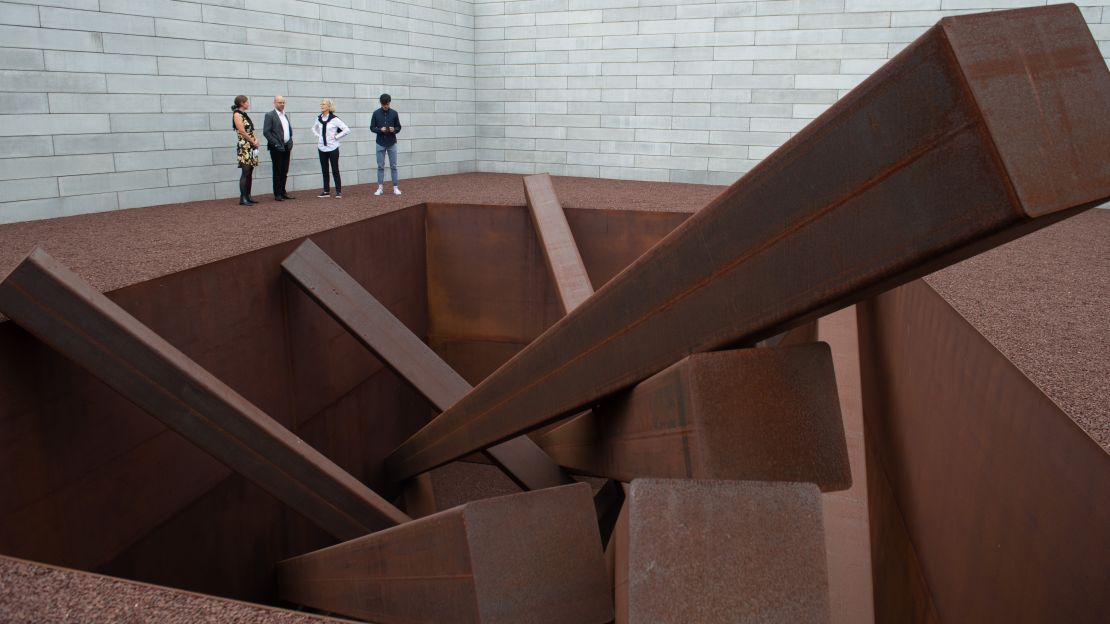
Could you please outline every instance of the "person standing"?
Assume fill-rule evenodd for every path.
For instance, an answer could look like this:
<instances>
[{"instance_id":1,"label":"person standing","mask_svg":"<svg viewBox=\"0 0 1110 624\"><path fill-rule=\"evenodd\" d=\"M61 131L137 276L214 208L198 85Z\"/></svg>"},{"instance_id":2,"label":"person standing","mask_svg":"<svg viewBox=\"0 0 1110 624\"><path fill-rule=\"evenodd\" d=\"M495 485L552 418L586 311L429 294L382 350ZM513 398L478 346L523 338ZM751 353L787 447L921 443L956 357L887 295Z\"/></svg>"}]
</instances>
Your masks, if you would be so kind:
<instances>
[{"instance_id":1,"label":"person standing","mask_svg":"<svg viewBox=\"0 0 1110 624\"><path fill-rule=\"evenodd\" d=\"M396 134L400 132L402 128L397 111L391 108L391 96L383 93L380 97L381 108L373 112L370 123L370 130L376 134L377 189L373 195L382 195L384 179L384 161L387 153L389 157L393 191L394 195L402 195L398 182Z\"/></svg>"},{"instance_id":2,"label":"person standing","mask_svg":"<svg viewBox=\"0 0 1110 624\"><path fill-rule=\"evenodd\" d=\"M243 95L237 95L232 106L233 116L233 128L236 132L237 138L237 155L238 165L241 170L239 185L240 189L240 205L252 205L256 203L251 196L251 188L253 180L253 170L258 164L258 151L259 143L255 136L253 123L246 112L250 107L249 99Z\"/></svg>"},{"instance_id":3,"label":"person standing","mask_svg":"<svg viewBox=\"0 0 1110 624\"><path fill-rule=\"evenodd\" d=\"M286 185L290 162L293 143L292 136L292 127L284 111L285 105L285 100L283 96L277 94L274 98L274 109L267 113L264 120L263 136L267 141L267 145L273 167L272 182L274 197L277 202L295 198L286 193Z\"/></svg>"},{"instance_id":4,"label":"person standing","mask_svg":"<svg viewBox=\"0 0 1110 624\"><path fill-rule=\"evenodd\" d=\"M317 196L323 198L330 197L329 174L329 165L334 178L336 194L334 198L342 198L340 169L339 171L340 140L350 133L350 129L340 118L335 115L335 105L331 100L325 99L320 102L320 113L313 127L313 134L318 138L318 148L323 180L323 192Z\"/></svg>"}]
</instances>

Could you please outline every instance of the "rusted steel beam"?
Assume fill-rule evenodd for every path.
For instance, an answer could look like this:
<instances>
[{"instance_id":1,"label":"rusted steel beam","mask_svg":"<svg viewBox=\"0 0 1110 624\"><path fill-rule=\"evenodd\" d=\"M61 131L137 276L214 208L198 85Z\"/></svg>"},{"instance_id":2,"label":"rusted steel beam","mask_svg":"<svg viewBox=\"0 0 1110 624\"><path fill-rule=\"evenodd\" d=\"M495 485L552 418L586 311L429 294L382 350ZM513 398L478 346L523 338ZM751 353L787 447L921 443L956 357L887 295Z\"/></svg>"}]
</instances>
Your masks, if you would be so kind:
<instances>
[{"instance_id":1,"label":"rusted steel beam","mask_svg":"<svg viewBox=\"0 0 1110 624\"><path fill-rule=\"evenodd\" d=\"M284 270L302 290L392 370L440 411L444 411L471 391L472 387L396 317L310 239L306 240L281 263ZM484 454L523 489L529 490L575 483L572 479L528 437L521 436L486 449Z\"/></svg>"},{"instance_id":2,"label":"rusted steel beam","mask_svg":"<svg viewBox=\"0 0 1110 624\"><path fill-rule=\"evenodd\" d=\"M364 537L281 562L277 566L279 594L286 601L384 624L399 623L562 623L601 624L613 619L613 606L588 485L578 484L472 502Z\"/></svg>"},{"instance_id":3,"label":"rusted steel beam","mask_svg":"<svg viewBox=\"0 0 1110 624\"><path fill-rule=\"evenodd\" d=\"M550 176L545 174L524 177L525 193L534 228L540 241L548 271L554 283L564 314L571 312L594 293L593 287L563 210L554 190ZM603 544L607 545L624 500L624 489L619 482L609 479L594 496L595 508ZM589 418L592 413L588 410L576 418Z\"/></svg>"},{"instance_id":4,"label":"rusted steel beam","mask_svg":"<svg viewBox=\"0 0 1110 624\"><path fill-rule=\"evenodd\" d=\"M404 514L294 435L43 251L37 248L0 282L0 311L36 337L65 355L163 423L338 538L348 539L410 519Z\"/></svg>"},{"instance_id":5,"label":"rusted steel beam","mask_svg":"<svg viewBox=\"0 0 1110 624\"><path fill-rule=\"evenodd\" d=\"M545 424L648 377L689 354L761 340L1110 199L1110 116L1103 110L1110 99L1110 74L1080 13L1072 4L944 19L577 308L391 454L386 465L394 479L407 477Z\"/></svg>"},{"instance_id":6,"label":"rusted steel beam","mask_svg":"<svg viewBox=\"0 0 1110 624\"><path fill-rule=\"evenodd\" d=\"M621 624L730 624L736 622L812 623L829 621L829 604L820 491L811 483L637 479L632 482L628 493L626 515L616 533L616 623Z\"/></svg>"},{"instance_id":7,"label":"rusted steel beam","mask_svg":"<svg viewBox=\"0 0 1110 624\"><path fill-rule=\"evenodd\" d=\"M543 436L538 444L561 465L575 472L627 481L640 477L810 482L826 491L843 490L852 485L846 445L829 347L822 342L794 347L731 350L692 355L637 385L633 390L608 401Z\"/></svg>"},{"instance_id":8,"label":"rusted steel beam","mask_svg":"<svg viewBox=\"0 0 1110 624\"><path fill-rule=\"evenodd\" d=\"M523 181L527 203L537 235L542 245L547 266L556 286L556 290L564 311L568 312L576 308L594 292L593 287L584 265L583 261L561 205L555 193L549 174L525 176Z\"/></svg>"}]
</instances>

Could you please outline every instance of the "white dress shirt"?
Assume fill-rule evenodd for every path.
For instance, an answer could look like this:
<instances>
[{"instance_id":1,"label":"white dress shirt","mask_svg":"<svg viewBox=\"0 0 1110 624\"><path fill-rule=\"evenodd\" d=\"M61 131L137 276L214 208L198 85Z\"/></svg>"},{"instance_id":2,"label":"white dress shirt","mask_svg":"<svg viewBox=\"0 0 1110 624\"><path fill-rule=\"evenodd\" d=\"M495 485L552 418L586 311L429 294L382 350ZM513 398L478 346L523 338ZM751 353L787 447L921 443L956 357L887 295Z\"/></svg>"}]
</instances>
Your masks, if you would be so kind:
<instances>
[{"instance_id":1,"label":"white dress shirt","mask_svg":"<svg viewBox=\"0 0 1110 624\"><path fill-rule=\"evenodd\" d=\"M283 129L283 142L287 144L289 143L291 139L289 125L285 113L276 109L274 109L278 116L281 122Z\"/></svg>"}]
</instances>

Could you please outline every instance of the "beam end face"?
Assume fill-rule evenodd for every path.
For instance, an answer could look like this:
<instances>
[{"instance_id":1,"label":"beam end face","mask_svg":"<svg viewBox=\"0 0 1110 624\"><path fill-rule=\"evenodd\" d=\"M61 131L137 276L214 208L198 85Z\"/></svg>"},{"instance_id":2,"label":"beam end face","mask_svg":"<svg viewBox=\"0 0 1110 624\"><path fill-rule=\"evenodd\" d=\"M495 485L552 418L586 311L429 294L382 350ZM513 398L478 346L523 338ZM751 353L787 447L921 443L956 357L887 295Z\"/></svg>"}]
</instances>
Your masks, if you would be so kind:
<instances>
[{"instance_id":1,"label":"beam end face","mask_svg":"<svg viewBox=\"0 0 1110 624\"><path fill-rule=\"evenodd\" d=\"M620 612L618 624L664 624L694 622L709 624L740 622L822 623L830 621L830 612L820 491L812 484L759 482L667 480L634 480L629 490L627 526L617 544L617 561L627 569L617 571Z\"/></svg>"},{"instance_id":2,"label":"beam end face","mask_svg":"<svg viewBox=\"0 0 1110 624\"><path fill-rule=\"evenodd\" d=\"M1110 97L1110 72L1080 11L1073 3L1012 11L993 12L943 19L940 25L1015 191L1021 208L1027 217L1038 217L1075 207L1105 201L1110 194L1110 116L1106 112Z\"/></svg>"}]
</instances>

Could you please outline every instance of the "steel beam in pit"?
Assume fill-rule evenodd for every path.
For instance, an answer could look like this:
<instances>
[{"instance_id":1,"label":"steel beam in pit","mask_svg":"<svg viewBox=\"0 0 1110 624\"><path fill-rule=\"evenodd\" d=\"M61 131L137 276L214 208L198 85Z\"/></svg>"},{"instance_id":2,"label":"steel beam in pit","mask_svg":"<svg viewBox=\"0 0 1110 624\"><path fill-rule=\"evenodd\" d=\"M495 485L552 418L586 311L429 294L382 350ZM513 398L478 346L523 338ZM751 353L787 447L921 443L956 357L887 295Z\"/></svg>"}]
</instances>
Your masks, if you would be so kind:
<instances>
[{"instance_id":1,"label":"steel beam in pit","mask_svg":"<svg viewBox=\"0 0 1110 624\"><path fill-rule=\"evenodd\" d=\"M563 209L556 195L551 178L548 174L524 176L525 194L535 231L543 249L545 261L555 286L564 314L571 312L592 295L594 290ZM595 496L595 504L603 545L608 543L624 501L624 489L620 483L609 478ZM589 418L592 413L588 410L575 418Z\"/></svg>"},{"instance_id":2,"label":"steel beam in pit","mask_svg":"<svg viewBox=\"0 0 1110 624\"><path fill-rule=\"evenodd\" d=\"M354 337L438 410L443 412L471 391L472 387L451 367L310 239L306 239L281 265L296 284ZM576 483L527 436L520 436L486 449L483 453L522 489L531 490Z\"/></svg>"},{"instance_id":3,"label":"steel beam in pit","mask_svg":"<svg viewBox=\"0 0 1110 624\"><path fill-rule=\"evenodd\" d=\"M169 427L338 538L349 539L409 520L407 516L297 437L42 250L37 248L0 282L0 311L33 335L78 364Z\"/></svg>"},{"instance_id":4,"label":"steel beam in pit","mask_svg":"<svg viewBox=\"0 0 1110 624\"><path fill-rule=\"evenodd\" d=\"M830 616L820 490L810 483L638 479L631 482L624 511L614 534L616 624L730 624L735 622L800 623L828 623Z\"/></svg>"},{"instance_id":5,"label":"steel beam in pit","mask_svg":"<svg viewBox=\"0 0 1110 624\"><path fill-rule=\"evenodd\" d=\"M556 287L556 291L565 314L575 309L594 292L593 288L564 212L554 190L551 177L547 174L525 176L523 181L527 203L537 235L543 248L545 260Z\"/></svg>"},{"instance_id":6,"label":"steel beam in pit","mask_svg":"<svg viewBox=\"0 0 1110 624\"><path fill-rule=\"evenodd\" d=\"M1078 9L1073 4L945 18L845 97L476 387L472 393L417 432L385 460L392 478L406 478L553 421L646 378L690 354L761 340L1084 210L1110 198L1110 118L1104 106L1110 99L1110 74Z\"/></svg>"},{"instance_id":7,"label":"steel beam in pit","mask_svg":"<svg viewBox=\"0 0 1110 624\"><path fill-rule=\"evenodd\" d=\"M705 479L810 482L825 491L844 490L852 484L830 350L824 342L793 347L730 350L692 355L639 384L628 393L619 395L546 434L538 444L560 464L573 471L627 482L637 478Z\"/></svg>"},{"instance_id":8,"label":"steel beam in pit","mask_svg":"<svg viewBox=\"0 0 1110 624\"><path fill-rule=\"evenodd\" d=\"M384 624L405 623L561 624L565 623L602 624L613 619L613 605L588 484L579 484L476 501L367 536L281 562L277 566L279 596L291 602Z\"/></svg>"}]
</instances>

